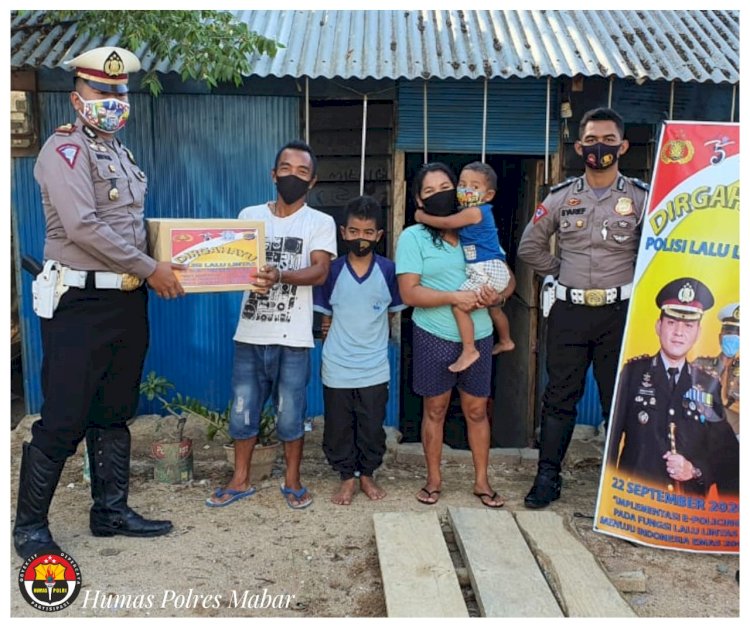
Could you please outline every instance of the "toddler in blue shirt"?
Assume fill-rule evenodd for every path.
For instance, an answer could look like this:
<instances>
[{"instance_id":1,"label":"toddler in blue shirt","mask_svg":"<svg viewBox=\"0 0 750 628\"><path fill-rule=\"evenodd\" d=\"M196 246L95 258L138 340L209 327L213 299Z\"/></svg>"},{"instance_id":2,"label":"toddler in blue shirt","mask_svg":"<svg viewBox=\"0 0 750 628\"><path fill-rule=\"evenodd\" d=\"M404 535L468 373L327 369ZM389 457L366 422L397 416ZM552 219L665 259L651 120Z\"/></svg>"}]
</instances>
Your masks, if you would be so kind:
<instances>
[{"instance_id":1,"label":"toddler in blue shirt","mask_svg":"<svg viewBox=\"0 0 750 628\"><path fill-rule=\"evenodd\" d=\"M457 190L457 199L460 211L448 216L435 216L418 209L414 217L417 221L437 229L457 229L465 258L467 279L459 289L477 291L482 285L489 285L503 296L503 302L515 289L515 281L506 263L506 255L499 242L491 204L497 189L497 175L490 166L481 162L471 162L461 170ZM469 314L454 306L452 310L457 324L462 344L462 352L458 358L449 368L452 372L460 372L470 367L480 356L475 344L473 322ZM492 355L511 350L515 347L510 335L509 322L500 305L489 307L489 312L498 335L498 341L493 348Z\"/></svg>"}]
</instances>

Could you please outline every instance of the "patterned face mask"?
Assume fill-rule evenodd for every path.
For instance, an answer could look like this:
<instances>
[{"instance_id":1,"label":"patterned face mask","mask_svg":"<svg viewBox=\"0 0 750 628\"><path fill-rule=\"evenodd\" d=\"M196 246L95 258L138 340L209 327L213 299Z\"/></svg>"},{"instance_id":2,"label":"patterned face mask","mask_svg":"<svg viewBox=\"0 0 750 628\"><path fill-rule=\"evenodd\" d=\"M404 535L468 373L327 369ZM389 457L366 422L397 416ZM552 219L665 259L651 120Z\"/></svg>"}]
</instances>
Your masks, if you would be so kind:
<instances>
[{"instance_id":1,"label":"patterned face mask","mask_svg":"<svg viewBox=\"0 0 750 628\"><path fill-rule=\"evenodd\" d=\"M106 133L115 133L124 127L129 117L130 109L129 103L116 98L112 98L96 100L84 100L77 91L75 93L83 104L83 110L79 113L85 122L96 129Z\"/></svg>"},{"instance_id":2,"label":"patterned face mask","mask_svg":"<svg viewBox=\"0 0 750 628\"><path fill-rule=\"evenodd\" d=\"M596 170L604 170L614 165L618 161L621 144L614 145L610 145L602 143L596 143L591 145L582 145L582 155L586 165L590 168Z\"/></svg>"},{"instance_id":3,"label":"patterned face mask","mask_svg":"<svg viewBox=\"0 0 750 628\"><path fill-rule=\"evenodd\" d=\"M474 206L481 205L484 194L479 190L469 187L459 186L456 191L458 204L461 209Z\"/></svg>"}]
</instances>

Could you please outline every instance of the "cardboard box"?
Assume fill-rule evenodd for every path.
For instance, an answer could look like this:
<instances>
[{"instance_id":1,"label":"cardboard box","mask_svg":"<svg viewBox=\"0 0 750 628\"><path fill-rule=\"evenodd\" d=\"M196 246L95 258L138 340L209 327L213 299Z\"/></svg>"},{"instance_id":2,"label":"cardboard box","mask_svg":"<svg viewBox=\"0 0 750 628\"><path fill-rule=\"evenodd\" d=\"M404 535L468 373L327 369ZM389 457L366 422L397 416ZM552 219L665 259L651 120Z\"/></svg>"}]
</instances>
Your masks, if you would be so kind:
<instances>
[{"instance_id":1,"label":"cardboard box","mask_svg":"<svg viewBox=\"0 0 750 628\"><path fill-rule=\"evenodd\" d=\"M168 261L189 265L186 271L175 271L187 293L247 290L253 289L251 283L256 277L258 268L265 264L265 226L263 222L232 219L151 219L147 221L151 254L157 261Z\"/></svg>"}]
</instances>

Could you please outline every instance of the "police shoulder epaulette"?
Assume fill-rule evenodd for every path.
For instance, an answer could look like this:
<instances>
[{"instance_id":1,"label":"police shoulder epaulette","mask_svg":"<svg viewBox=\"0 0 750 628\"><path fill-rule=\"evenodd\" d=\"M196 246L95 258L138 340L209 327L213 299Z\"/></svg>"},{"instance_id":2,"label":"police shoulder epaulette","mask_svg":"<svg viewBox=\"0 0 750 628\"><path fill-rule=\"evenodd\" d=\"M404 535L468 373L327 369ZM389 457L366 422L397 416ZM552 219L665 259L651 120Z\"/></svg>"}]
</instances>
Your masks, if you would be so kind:
<instances>
[{"instance_id":1,"label":"police shoulder epaulette","mask_svg":"<svg viewBox=\"0 0 750 628\"><path fill-rule=\"evenodd\" d=\"M579 177L571 177L562 182L555 185L550 188L550 193L555 192L559 190L569 186L575 182Z\"/></svg>"},{"instance_id":2,"label":"police shoulder epaulette","mask_svg":"<svg viewBox=\"0 0 750 628\"><path fill-rule=\"evenodd\" d=\"M66 135L70 135L74 131L75 127L72 123L67 123L56 128L55 131L56 134Z\"/></svg>"},{"instance_id":3,"label":"police shoulder epaulette","mask_svg":"<svg viewBox=\"0 0 750 628\"><path fill-rule=\"evenodd\" d=\"M715 356L710 356L706 355L708 356L700 356L693 361L695 362L699 362L697 361L712 363L718 363L718 358Z\"/></svg>"},{"instance_id":4,"label":"police shoulder epaulette","mask_svg":"<svg viewBox=\"0 0 750 628\"><path fill-rule=\"evenodd\" d=\"M630 177L632 178L629 178L630 182L634 184L637 187L642 189L646 191L649 191L650 187L651 186L647 183L637 178L633 177Z\"/></svg>"},{"instance_id":5,"label":"police shoulder epaulette","mask_svg":"<svg viewBox=\"0 0 750 628\"><path fill-rule=\"evenodd\" d=\"M635 356L627 360L626 364L630 364L630 363L642 360L651 357L649 354L643 354L641 355Z\"/></svg>"}]
</instances>

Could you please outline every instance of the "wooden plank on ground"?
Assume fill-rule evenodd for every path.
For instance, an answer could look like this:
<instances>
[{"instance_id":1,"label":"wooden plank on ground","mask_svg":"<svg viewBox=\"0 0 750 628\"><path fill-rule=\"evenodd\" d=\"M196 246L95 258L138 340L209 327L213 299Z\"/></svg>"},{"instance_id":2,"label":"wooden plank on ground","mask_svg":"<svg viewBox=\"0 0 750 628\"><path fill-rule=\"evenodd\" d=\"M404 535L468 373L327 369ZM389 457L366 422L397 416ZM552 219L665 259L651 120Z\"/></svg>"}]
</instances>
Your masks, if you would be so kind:
<instances>
[{"instance_id":1,"label":"wooden plank on ground","mask_svg":"<svg viewBox=\"0 0 750 628\"><path fill-rule=\"evenodd\" d=\"M515 513L516 520L539 563L547 574L548 581L555 592L566 616L573 617L632 617L636 615L611 582L589 550L565 528L563 520L558 514L550 511L540 512L520 511Z\"/></svg>"},{"instance_id":2,"label":"wooden plank on ground","mask_svg":"<svg viewBox=\"0 0 750 628\"><path fill-rule=\"evenodd\" d=\"M462 595L455 570L444 539L436 511L420 513L404 512L378 513L373 515L376 541L386 601L388 617L468 617L468 611Z\"/></svg>"},{"instance_id":3,"label":"wooden plank on ground","mask_svg":"<svg viewBox=\"0 0 750 628\"><path fill-rule=\"evenodd\" d=\"M458 546L463 556L482 617L563 617L561 610L510 512L486 509L449 507L448 512Z\"/></svg>"}]
</instances>

